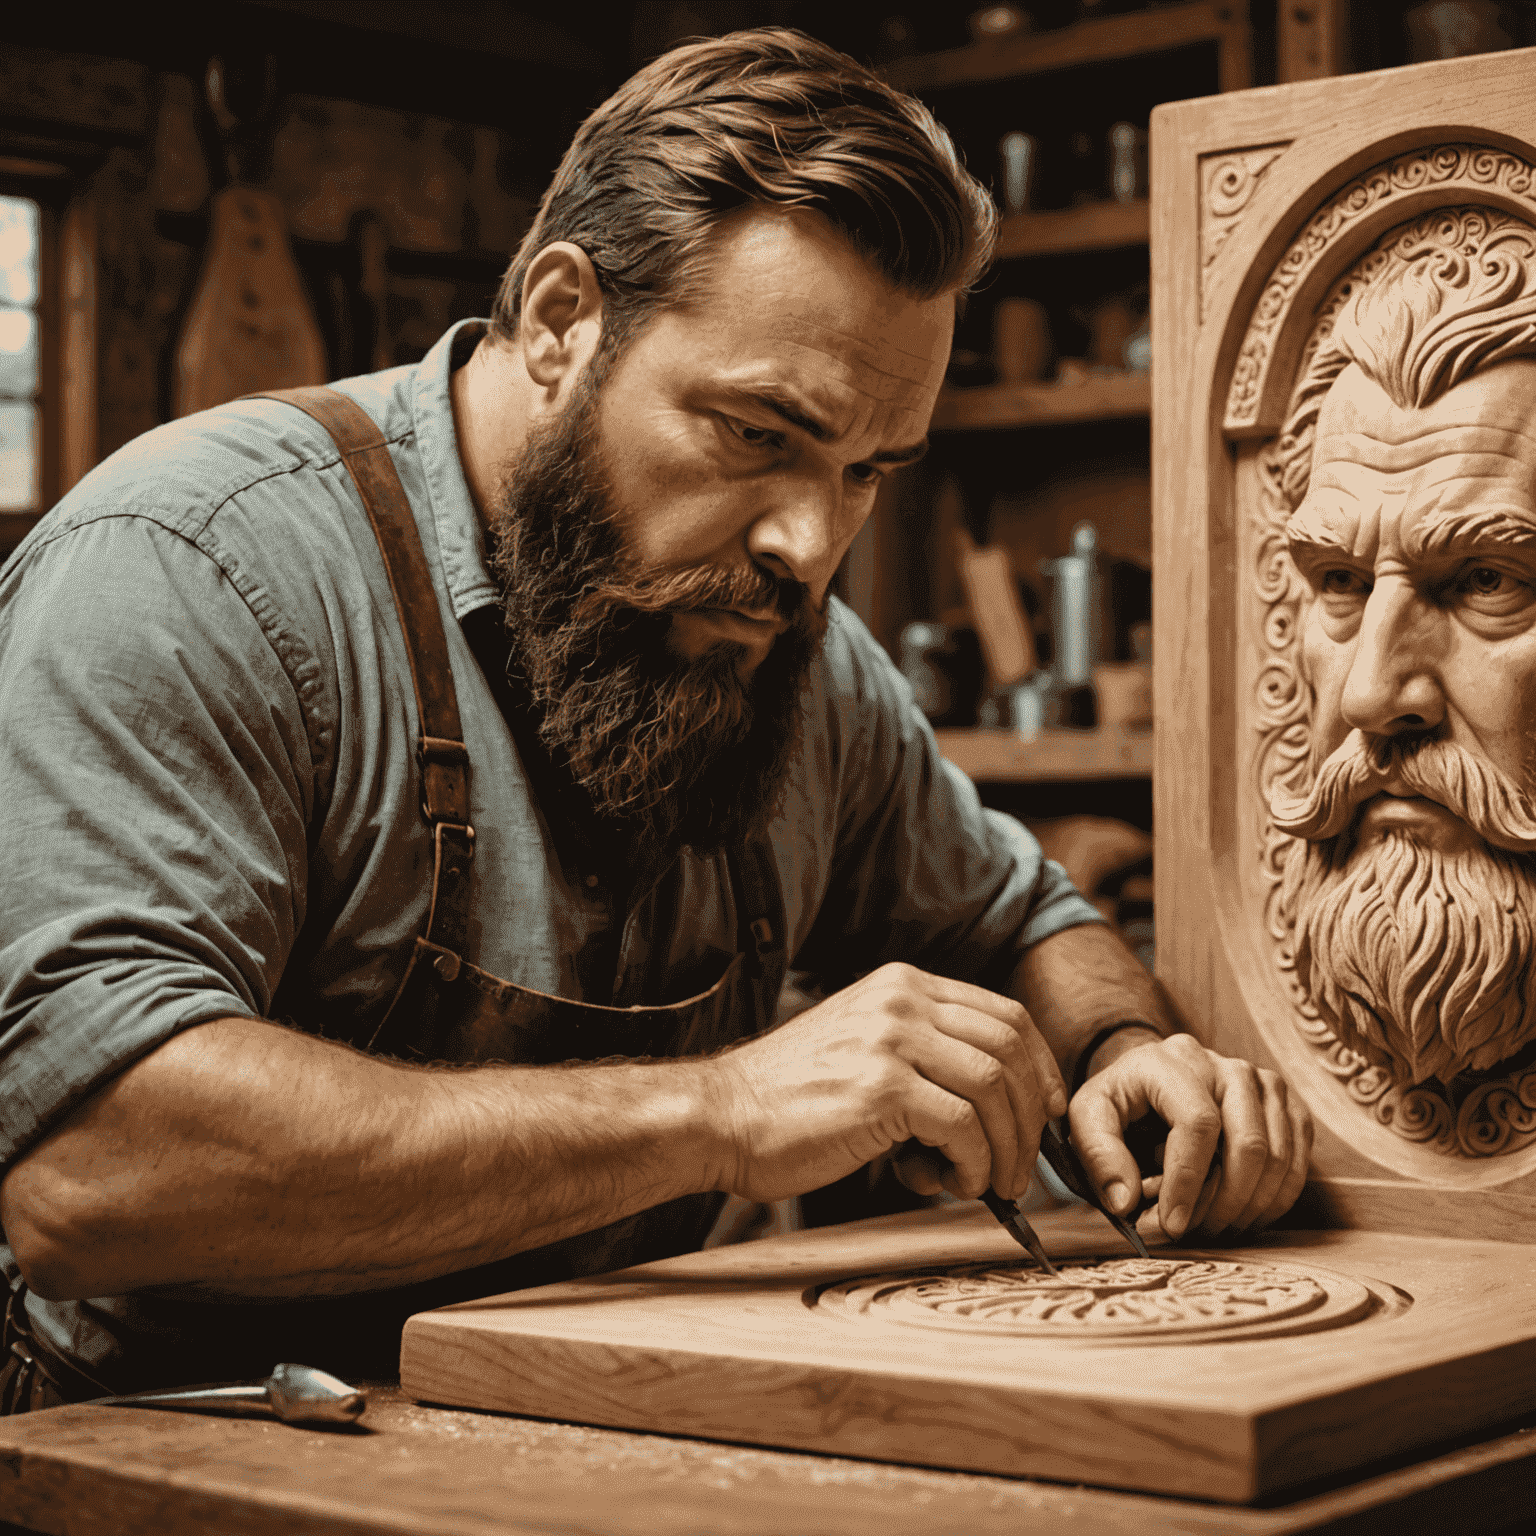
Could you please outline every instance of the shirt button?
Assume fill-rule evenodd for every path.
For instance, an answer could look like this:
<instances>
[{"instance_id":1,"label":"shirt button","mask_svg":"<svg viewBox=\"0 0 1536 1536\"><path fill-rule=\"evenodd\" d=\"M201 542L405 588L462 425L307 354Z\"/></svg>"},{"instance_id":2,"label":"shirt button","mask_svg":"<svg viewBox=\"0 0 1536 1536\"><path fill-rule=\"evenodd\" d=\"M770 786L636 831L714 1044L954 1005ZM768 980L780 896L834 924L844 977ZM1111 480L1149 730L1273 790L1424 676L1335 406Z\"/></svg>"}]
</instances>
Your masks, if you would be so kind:
<instances>
[{"instance_id":1,"label":"shirt button","mask_svg":"<svg viewBox=\"0 0 1536 1536\"><path fill-rule=\"evenodd\" d=\"M598 876L594 874L589 874L585 879L584 883L589 889L597 887L598 882Z\"/></svg>"}]
</instances>

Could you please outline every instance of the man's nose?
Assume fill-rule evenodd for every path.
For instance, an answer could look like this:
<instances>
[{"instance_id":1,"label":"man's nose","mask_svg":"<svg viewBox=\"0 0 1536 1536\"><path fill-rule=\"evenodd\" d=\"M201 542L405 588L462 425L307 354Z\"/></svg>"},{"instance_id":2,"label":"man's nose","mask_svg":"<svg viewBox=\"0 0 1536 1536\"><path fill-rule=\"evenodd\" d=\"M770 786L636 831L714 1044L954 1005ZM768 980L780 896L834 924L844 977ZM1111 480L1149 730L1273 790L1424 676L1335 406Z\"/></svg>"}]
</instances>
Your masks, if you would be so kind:
<instances>
[{"instance_id":1,"label":"man's nose","mask_svg":"<svg viewBox=\"0 0 1536 1536\"><path fill-rule=\"evenodd\" d=\"M1342 699L1342 714L1350 724L1370 734L1395 735L1433 729L1445 719L1445 701L1436 670L1437 613L1404 577L1380 578L1367 601Z\"/></svg>"},{"instance_id":2,"label":"man's nose","mask_svg":"<svg viewBox=\"0 0 1536 1536\"><path fill-rule=\"evenodd\" d=\"M780 577L789 577L805 585L818 603L857 527L856 522L847 528L843 500L837 489L808 477L774 487L772 504L759 515L747 533L748 550L753 559Z\"/></svg>"}]
</instances>

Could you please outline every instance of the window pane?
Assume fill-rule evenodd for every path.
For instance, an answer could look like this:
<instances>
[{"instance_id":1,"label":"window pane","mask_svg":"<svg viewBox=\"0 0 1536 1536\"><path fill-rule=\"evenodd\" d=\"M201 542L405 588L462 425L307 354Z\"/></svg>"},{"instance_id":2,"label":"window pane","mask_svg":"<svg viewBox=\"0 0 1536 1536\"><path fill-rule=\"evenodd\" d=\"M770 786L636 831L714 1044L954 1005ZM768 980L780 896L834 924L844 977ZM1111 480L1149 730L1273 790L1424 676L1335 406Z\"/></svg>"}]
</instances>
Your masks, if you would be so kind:
<instances>
[{"instance_id":1,"label":"window pane","mask_svg":"<svg viewBox=\"0 0 1536 1536\"><path fill-rule=\"evenodd\" d=\"M0 308L0 396L29 398L36 392L38 369L37 344L38 328L34 314L29 310Z\"/></svg>"},{"instance_id":2,"label":"window pane","mask_svg":"<svg viewBox=\"0 0 1536 1536\"><path fill-rule=\"evenodd\" d=\"M0 300L20 305L30 305L36 303L38 292L39 210L37 204L28 199L0 196Z\"/></svg>"},{"instance_id":3,"label":"window pane","mask_svg":"<svg viewBox=\"0 0 1536 1536\"><path fill-rule=\"evenodd\" d=\"M30 404L0 401L0 511L29 511L38 509L37 470L37 448L38 426L36 408Z\"/></svg>"}]
</instances>

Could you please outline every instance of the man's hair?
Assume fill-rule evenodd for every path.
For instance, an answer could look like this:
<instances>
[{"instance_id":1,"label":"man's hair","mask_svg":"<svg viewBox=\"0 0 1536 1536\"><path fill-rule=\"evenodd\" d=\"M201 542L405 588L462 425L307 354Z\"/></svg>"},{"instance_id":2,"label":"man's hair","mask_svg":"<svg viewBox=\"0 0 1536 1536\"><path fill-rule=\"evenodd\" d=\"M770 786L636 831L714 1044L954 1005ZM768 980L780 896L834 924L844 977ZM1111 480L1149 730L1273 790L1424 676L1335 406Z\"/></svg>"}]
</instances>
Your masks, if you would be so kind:
<instances>
[{"instance_id":1,"label":"man's hair","mask_svg":"<svg viewBox=\"0 0 1536 1536\"><path fill-rule=\"evenodd\" d=\"M1439 209L1387 233L1335 291L1309 343L1280 437L1274 473L1289 508L1299 507L1309 484L1317 418L1332 383L1354 362L1400 407L1421 409L1478 370L1517 356L1536 355L1536 227L1485 206Z\"/></svg>"},{"instance_id":2,"label":"man's hair","mask_svg":"<svg viewBox=\"0 0 1536 1536\"><path fill-rule=\"evenodd\" d=\"M493 310L492 335L504 341L515 336L527 270L538 252L554 241L572 241L591 259L604 297L604 348L611 351L656 309L689 299L706 265L711 233L728 215L752 206L813 210L827 218L896 288L920 299L969 289L989 265L998 217L989 195L962 166L949 136L922 103L891 88L855 60L796 30L767 27L685 44L649 63L592 113L578 130L503 281Z\"/></svg>"}]
</instances>

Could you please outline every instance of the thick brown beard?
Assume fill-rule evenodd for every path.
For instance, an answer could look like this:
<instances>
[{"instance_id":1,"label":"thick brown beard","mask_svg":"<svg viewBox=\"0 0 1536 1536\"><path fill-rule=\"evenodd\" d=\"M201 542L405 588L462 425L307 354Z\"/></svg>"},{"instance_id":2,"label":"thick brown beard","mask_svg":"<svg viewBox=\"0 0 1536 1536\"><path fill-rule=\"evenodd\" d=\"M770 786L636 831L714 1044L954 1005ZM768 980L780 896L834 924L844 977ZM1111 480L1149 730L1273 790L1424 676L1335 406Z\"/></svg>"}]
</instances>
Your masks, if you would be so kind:
<instances>
[{"instance_id":1,"label":"thick brown beard","mask_svg":"<svg viewBox=\"0 0 1536 1536\"><path fill-rule=\"evenodd\" d=\"M704 852L739 842L777 815L803 731L802 693L825 634L826 616L812 607L806 587L753 566L636 572L626 559L601 463L597 426L600 374L589 371L565 416L531 440L491 518L494 569L500 580L514 656L540 718L539 737L589 795L594 813L652 857L684 843ZM772 606L789 624L746 684L737 675L743 648L724 642L697 659L680 658L669 647L674 612L691 609Z\"/></svg>"},{"instance_id":2,"label":"thick brown beard","mask_svg":"<svg viewBox=\"0 0 1536 1536\"><path fill-rule=\"evenodd\" d=\"M1293 843L1287 853L1283 893L1284 909L1292 915L1295 971L1321 1016L1344 1044L1406 1085L1493 1067L1536 1038L1536 1010L1532 1006L1532 964L1536 951L1536 887L1528 858L1485 846L1448 855L1395 831L1367 851L1352 850L1349 838Z\"/></svg>"}]
</instances>

